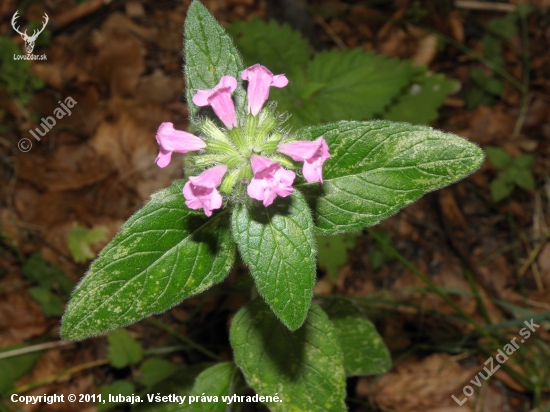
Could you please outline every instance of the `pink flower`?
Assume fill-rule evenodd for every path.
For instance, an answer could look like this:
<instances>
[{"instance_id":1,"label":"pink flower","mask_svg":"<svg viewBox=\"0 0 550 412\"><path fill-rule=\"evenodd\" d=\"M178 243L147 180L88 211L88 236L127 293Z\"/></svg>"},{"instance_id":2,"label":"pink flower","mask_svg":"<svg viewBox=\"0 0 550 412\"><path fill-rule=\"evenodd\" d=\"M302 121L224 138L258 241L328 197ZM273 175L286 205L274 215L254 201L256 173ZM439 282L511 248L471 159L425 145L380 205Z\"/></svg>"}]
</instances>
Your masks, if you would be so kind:
<instances>
[{"instance_id":1,"label":"pink flower","mask_svg":"<svg viewBox=\"0 0 550 412\"><path fill-rule=\"evenodd\" d=\"M168 122L163 122L159 127L156 136L157 143L160 147L159 153L156 159L156 163L159 167L164 168L170 163L172 152L183 153L183 154L205 148L206 146L205 142L197 136L184 131L175 130L172 123Z\"/></svg>"},{"instance_id":2,"label":"pink flower","mask_svg":"<svg viewBox=\"0 0 550 412\"><path fill-rule=\"evenodd\" d=\"M213 89L207 90L197 90L197 93L192 100L194 104L200 107L211 106L215 113L229 130L238 125L235 112L234 104L231 98L231 94L236 90L237 84L237 80L231 76L223 76L218 84Z\"/></svg>"},{"instance_id":3,"label":"pink flower","mask_svg":"<svg viewBox=\"0 0 550 412\"><path fill-rule=\"evenodd\" d=\"M294 172L282 168L278 162L273 162L269 159L252 154L251 163L254 176L247 188L247 192L250 197L257 200L263 201L264 206L270 206L277 196L286 197L293 193L293 189L292 184L295 178Z\"/></svg>"},{"instance_id":4,"label":"pink flower","mask_svg":"<svg viewBox=\"0 0 550 412\"><path fill-rule=\"evenodd\" d=\"M285 143L278 146L278 151L290 157L296 161L303 161L303 177L309 182L315 182L319 181L323 184L322 169L322 165L330 156L326 142L323 136L321 136L314 141L298 141L289 143Z\"/></svg>"},{"instance_id":5,"label":"pink flower","mask_svg":"<svg viewBox=\"0 0 550 412\"><path fill-rule=\"evenodd\" d=\"M279 88L285 87L288 83L288 80L284 74L274 76L267 68L259 64L256 64L243 71L241 75L243 80L248 80L249 83L247 91L248 95L248 111L254 115L257 115L267 100L269 95L269 88L272 86Z\"/></svg>"},{"instance_id":6,"label":"pink flower","mask_svg":"<svg viewBox=\"0 0 550 412\"><path fill-rule=\"evenodd\" d=\"M197 210L202 208L207 217L211 217L213 209L219 209L222 205L222 197L216 187L220 185L223 177L227 170L226 165L219 165L203 172L197 177L190 177L188 182L184 185L183 194L186 200L185 204L191 209Z\"/></svg>"}]
</instances>

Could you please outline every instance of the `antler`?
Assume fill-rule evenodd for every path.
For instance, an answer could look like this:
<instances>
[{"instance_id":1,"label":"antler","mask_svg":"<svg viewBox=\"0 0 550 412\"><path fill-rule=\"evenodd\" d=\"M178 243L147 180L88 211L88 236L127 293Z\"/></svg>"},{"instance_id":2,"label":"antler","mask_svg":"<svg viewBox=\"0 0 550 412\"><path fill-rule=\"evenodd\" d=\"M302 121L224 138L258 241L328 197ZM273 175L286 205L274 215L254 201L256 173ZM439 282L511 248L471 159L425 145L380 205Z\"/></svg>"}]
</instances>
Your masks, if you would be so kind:
<instances>
[{"instance_id":1,"label":"antler","mask_svg":"<svg viewBox=\"0 0 550 412\"><path fill-rule=\"evenodd\" d=\"M17 27L15 26L17 18L19 17L18 15L18 11L16 11L12 18L11 24L15 31L21 35L21 36L28 37L27 34L26 29L25 31L23 34L20 30L19 32L19 27Z\"/></svg>"},{"instance_id":2,"label":"antler","mask_svg":"<svg viewBox=\"0 0 550 412\"><path fill-rule=\"evenodd\" d=\"M45 20L43 24L43 27L38 31L39 30L34 30L33 34L30 38L31 41L35 41L38 36L45 28L46 24L48 23L49 19L48 15L45 12L44 14Z\"/></svg>"}]
</instances>

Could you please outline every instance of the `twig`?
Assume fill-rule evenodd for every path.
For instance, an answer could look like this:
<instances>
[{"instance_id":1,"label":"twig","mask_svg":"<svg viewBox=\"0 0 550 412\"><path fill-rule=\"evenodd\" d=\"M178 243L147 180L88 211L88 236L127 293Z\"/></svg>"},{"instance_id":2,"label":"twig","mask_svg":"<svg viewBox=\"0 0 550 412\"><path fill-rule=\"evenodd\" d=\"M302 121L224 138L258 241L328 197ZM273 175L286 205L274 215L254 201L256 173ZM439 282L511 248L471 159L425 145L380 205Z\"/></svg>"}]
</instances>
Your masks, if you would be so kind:
<instances>
[{"instance_id":1,"label":"twig","mask_svg":"<svg viewBox=\"0 0 550 412\"><path fill-rule=\"evenodd\" d=\"M113 0L91 0L81 4L75 8L71 9L64 13L58 16L53 22L56 29L58 29L69 24L86 16L96 11L102 7L108 5Z\"/></svg>"},{"instance_id":2,"label":"twig","mask_svg":"<svg viewBox=\"0 0 550 412\"><path fill-rule=\"evenodd\" d=\"M54 348L75 344L77 342L71 341L62 340L60 341L48 342L31 346L15 349L10 351L2 352L0 354L0 359L10 358L21 355Z\"/></svg>"},{"instance_id":3,"label":"twig","mask_svg":"<svg viewBox=\"0 0 550 412\"><path fill-rule=\"evenodd\" d=\"M530 253L529 256L525 262L521 267L518 272L519 277L520 276L524 276L525 273L537 257L548 240L550 236L550 234L547 234L537 245Z\"/></svg>"},{"instance_id":4,"label":"twig","mask_svg":"<svg viewBox=\"0 0 550 412\"><path fill-rule=\"evenodd\" d=\"M468 9L475 10L496 11L503 12L511 12L515 11L517 7L515 5L507 3L481 2L483 1L456 0L455 3L455 7L458 8Z\"/></svg>"},{"instance_id":5,"label":"twig","mask_svg":"<svg viewBox=\"0 0 550 412\"><path fill-rule=\"evenodd\" d=\"M342 40L332 28L329 24L326 23L322 17L318 15L314 15L313 17L316 22L322 27L334 42L340 49L341 50L347 50L347 46L345 44Z\"/></svg>"},{"instance_id":6,"label":"twig","mask_svg":"<svg viewBox=\"0 0 550 412\"><path fill-rule=\"evenodd\" d=\"M50 376L41 380L24 385L18 387L14 389L13 393L23 393L41 386L52 383L63 377L72 375L80 371L108 364L110 359L101 359L98 360L82 364L58 373Z\"/></svg>"}]
</instances>

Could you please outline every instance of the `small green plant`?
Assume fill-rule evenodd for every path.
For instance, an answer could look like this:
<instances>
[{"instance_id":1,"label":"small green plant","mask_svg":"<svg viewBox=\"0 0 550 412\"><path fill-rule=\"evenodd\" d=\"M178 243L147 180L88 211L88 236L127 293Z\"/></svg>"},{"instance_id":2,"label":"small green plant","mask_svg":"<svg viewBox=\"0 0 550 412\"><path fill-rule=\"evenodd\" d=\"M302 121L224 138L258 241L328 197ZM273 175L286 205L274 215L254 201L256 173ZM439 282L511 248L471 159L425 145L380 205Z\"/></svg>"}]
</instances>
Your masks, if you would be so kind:
<instances>
[{"instance_id":1,"label":"small green plant","mask_svg":"<svg viewBox=\"0 0 550 412\"><path fill-rule=\"evenodd\" d=\"M535 180L532 171L532 167L535 161L534 155L526 154L522 154L514 158L507 152L503 149L498 147L489 146L485 148L488 160L496 167L501 170L495 179L491 182L490 186L491 196L494 201L498 202L509 197L516 186L526 190L530 190L535 188Z\"/></svg>"},{"instance_id":2,"label":"small green plant","mask_svg":"<svg viewBox=\"0 0 550 412\"><path fill-rule=\"evenodd\" d=\"M40 253L35 253L25 262L22 268L22 272L25 278L35 284L28 291L32 299L36 301L40 306L45 316L50 317L58 317L62 315L64 304L68 299L74 284L57 265L46 262Z\"/></svg>"},{"instance_id":3,"label":"small green plant","mask_svg":"<svg viewBox=\"0 0 550 412\"><path fill-rule=\"evenodd\" d=\"M515 12L509 13L504 16L491 19L486 23L486 32L481 39L481 48L487 64L493 68L503 68L505 63L503 56L503 48L510 39L518 33L518 22L521 17L525 16L531 12L530 6L520 5ZM463 94L467 109L472 110L479 106L483 105L490 106L496 104L504 90L505 85L503 80L499 77L495 76L494 71L487 68L476 67L471 69L469 73L470 79L474 82L474 87L467 89Z\"/></svg>"},{"instance_id":4,"label":"small green plant","mask_svg":"<svg viewBox=\"0 0 550 412\"><path fill-rule=\"evenodd\" d=\"M77 224L75 224L69 233L67 241L68 243L68 247L72 255L75 262L82 263L92 259L97 255L89 247L106 239L105 231L101 229L86 229Z\"/></svg>"},{"instance_id":5,"label":"small green plant","mask_svg":"<svg viewBox=\"0 0 550 412\"><path fill-rule=\"evenodd\" d=\"M17 99L24 107L30 102L35 92L44 87L44 82L40 79L33 76L31 72L31 65L29 61L23 60L14 60L14 55L22 54L22 50L10 37L0 36L0 86L4 88L11 97Z\"/></svg>"}]
</instances>

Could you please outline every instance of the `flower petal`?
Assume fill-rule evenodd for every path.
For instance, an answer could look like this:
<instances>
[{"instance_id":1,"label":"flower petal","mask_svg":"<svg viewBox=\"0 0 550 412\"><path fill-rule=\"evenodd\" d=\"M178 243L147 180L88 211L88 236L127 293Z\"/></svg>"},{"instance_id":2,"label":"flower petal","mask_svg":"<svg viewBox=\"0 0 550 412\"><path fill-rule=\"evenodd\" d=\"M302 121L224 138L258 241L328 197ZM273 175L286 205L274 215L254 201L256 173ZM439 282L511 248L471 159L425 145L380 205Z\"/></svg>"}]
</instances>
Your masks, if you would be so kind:
<instances>
[{"instance_id":1,"label":"flower petal","mask_svg":"<svg viewBox=\"0 0 550 412\"><path fill-rule=\"evenodd\" d=\"M227 170L226 165L220 165L213 168L206 170L197 177L191 176L184 186L182 192L186 200L185 204L192 209L197 210L202 208L206 216L211 217L212 211L221 207L223 203L223 199L216 187L220 184L223 177Z\"/></svg>"},{"instance_id":2,"label":"flower petal","mask_svg":"<svg viewBox=\"0 0 550 412\"><path fill-rule=\"evenodd\" d=\"M175 130L171 122L163 122L159 127L157 131L156 138L157 142L160 147L159 154L157 157L156 162L159 167L165 167L171 162L171 153L176 152L184 154L193 151L199 150L206 147L206 143L201 139L194 135L184 131Z\"/></svg>"},{"instance_id":3,"label":"flower petal","mask_svg":"<svg viewBox=\"0 0 550 412\"><path fill-rule=\"evenodd\" d=\"M227 166L222 164L212 168L206 170L197 177L190 177L189 179L194 185L201 186L209 188L214 188L220 185L223 177L227 171Z\"/></svg>"},{"instance_id":4,"label":"flower petal","mask_svg":"<svg viewBox=\"0 0 550 412\"><path fill-rule=\"evenodd\" d=\"M287 78L284 74L280 74L282 75L277 75L273 77L272 83L271 85L278 88L282 88L288 85L289 82Z\"/></svg>"},{"instance_id":5,"label":"flower petal","mask_svg":"<svg viewBox=\"0 0 550 412\"><path fill-rule=\"evenodd\" d=\"M248 99L248 111L254 115L258 114L269 97L269 90L271 86L280 87L285 87L288 83L288 79L283 75L274 76L272 72L265 67L259 64L255 64L242 72L241 76L243 80L248 80L249 84L247 89Z\"/></svg>"},{"instance_id":6,"label":"flower petal","mask_svg":"<svg viewBox=\"0 0 550 412\"><path fill-rule=\"evenodd\" d=\"M216 114L229 130L234 127L237 126L237 122L234 105L231 95L236 89L237 85L237 80L231 76L223 76L215 87L209 90L197 90L197 93L193 96L192 100L194 104L200 107L211 106Z\"/></svg>"}]
</instances>

